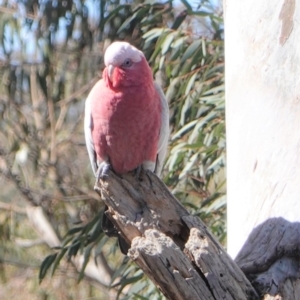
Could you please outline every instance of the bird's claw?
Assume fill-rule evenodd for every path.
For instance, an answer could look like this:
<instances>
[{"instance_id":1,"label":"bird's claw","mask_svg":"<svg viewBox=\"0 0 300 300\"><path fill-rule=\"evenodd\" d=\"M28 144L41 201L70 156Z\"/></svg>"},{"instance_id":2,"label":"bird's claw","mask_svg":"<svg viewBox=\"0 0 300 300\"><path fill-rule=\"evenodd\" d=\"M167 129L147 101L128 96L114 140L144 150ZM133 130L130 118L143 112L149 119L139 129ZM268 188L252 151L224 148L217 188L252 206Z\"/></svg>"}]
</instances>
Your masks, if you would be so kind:
<instances>
[{"instance_id":1,"label":"bird's claw","mask_svg":"<svg viewBox=\"0 0 300 300\"><path fill-rule=\"evenodd\" d=\"M135 170L135 178L138 180L140 176L142 168L142 165L139 165Z\"/></svg>"},{"instance_id":2,"label":"bird's claw","mask_svg":"<svg viewBox=\"0 0 300 300\"><path fill-rule=\"evenodd\" d=\"M99 165L96 175L96 180L99 181L101 179L105 179L103 178L108 177L108 172L110 168L110 164L107 162L103 162Z\"/></svg>"}]
</instances>

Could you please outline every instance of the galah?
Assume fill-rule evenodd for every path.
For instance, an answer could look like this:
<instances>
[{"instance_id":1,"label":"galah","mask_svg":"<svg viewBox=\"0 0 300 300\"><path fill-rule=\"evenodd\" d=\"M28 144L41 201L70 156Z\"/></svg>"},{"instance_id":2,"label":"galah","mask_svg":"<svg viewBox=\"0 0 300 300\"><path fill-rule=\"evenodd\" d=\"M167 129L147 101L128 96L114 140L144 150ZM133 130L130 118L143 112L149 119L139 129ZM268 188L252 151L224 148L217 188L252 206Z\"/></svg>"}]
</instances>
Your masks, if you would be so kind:
<instances>
[{"instance_id":1,"label":"galah","mask_svg":"<svg viewBox=\"0 0 300 300\"><path fill-rule=\"evenodd\" d=\"M161 173L163 162L167 149L169 130L169 113L167 101L160 86L154 82L152 72L143 53L129 43L119 41L111 44L107 49L104 56L105 67L103 73L102 79L98 81L92 89L86 101L84 126L86 143L89 156L94 174L100 177L104 175L108 167L112 168L117 174L123 174L139 167L153 171L158 175Z\"/></svg>"}]
</instances>

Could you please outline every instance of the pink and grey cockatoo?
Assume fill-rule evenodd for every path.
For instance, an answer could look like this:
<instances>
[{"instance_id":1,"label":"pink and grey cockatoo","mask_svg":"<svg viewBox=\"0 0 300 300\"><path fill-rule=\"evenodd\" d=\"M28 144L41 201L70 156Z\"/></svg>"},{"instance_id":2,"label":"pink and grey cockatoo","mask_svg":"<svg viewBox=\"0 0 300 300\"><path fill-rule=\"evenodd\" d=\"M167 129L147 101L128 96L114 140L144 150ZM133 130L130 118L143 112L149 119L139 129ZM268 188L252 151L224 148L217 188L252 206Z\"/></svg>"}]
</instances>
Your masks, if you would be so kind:
<instances>
[{"instance_id":1,"label":"pink and grey cockatoo","mask_svg":"<svg viewBox=\"0 0 300 300\"><path fill-rule=\"evenodd\" d=\"M91 91L86 101L84 126L87 149L95 176L98 170L98 177L105 175L107 168L111 167L116 173L121 174L131 171L141 166L160 175L167 149L169 130L169 112L167 102L160 86L154 82L152 72L143 53L133 46L126 42L114 42L107 48L104 58L105 67L102 79L98 81Z\"/></svg>"}]
</instances>

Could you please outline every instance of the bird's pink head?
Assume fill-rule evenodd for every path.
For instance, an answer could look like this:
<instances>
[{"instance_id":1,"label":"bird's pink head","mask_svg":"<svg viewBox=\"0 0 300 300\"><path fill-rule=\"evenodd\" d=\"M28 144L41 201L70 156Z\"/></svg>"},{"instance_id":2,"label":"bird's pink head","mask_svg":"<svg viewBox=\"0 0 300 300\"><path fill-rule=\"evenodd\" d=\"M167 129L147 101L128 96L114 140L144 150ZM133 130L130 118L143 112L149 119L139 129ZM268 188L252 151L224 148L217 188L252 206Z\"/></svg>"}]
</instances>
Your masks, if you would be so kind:
<instances>
[{"instance_id":1,"label":"bird's pink head","mask_svg":"<svg viewBox=\"0 0 300 300\"><path fill-rule=\"evenodd\" d=\"M146 82L152 82L152 72L147 62L143 53L139 50L133 46L126 42L114 42L106 50L104 58L105 68L103 72L103 78L106 83L110 88L117 89L123 87L137 86L145 83Z\"/></svg>"}]
</instances>

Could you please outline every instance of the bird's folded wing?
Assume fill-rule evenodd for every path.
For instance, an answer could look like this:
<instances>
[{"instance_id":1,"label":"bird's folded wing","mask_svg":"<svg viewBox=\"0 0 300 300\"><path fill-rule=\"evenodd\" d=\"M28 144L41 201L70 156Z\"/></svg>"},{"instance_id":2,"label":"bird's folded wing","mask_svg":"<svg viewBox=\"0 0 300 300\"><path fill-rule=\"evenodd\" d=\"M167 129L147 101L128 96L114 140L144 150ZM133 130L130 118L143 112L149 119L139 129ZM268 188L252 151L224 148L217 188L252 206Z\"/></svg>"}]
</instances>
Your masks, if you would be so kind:
<instances>
[{"instance_id":1,"label":"bird's folded wing","mask_svg":"<svg viewBox=\"0 0 300 300\"><path fill-rule=\"evenodd\" d=\"M159 138L157 156L157 160L155 169L155 173L159 176L162 170L164 159L166 155L168 145L169 133L169 109L167 100L160 86L156 83L155 82L155 87L160 97L162 110L161 113L161 125Z\"/></svg>"},{"instance_id":2,"label":"bird's folded wing","mask_svg":"<svg viewBox=\"0 0 300 300\"><path fill-rule=\"evenodd\" d=\"M96 175L97 169L97 161L95 149L93 140L92 136L93 122L91 111L91 102L92 98L88 96L85 103L85 110L84 125L84 129L86 144L92 168L95 175Z\"/></svg>"}]
</instances>

